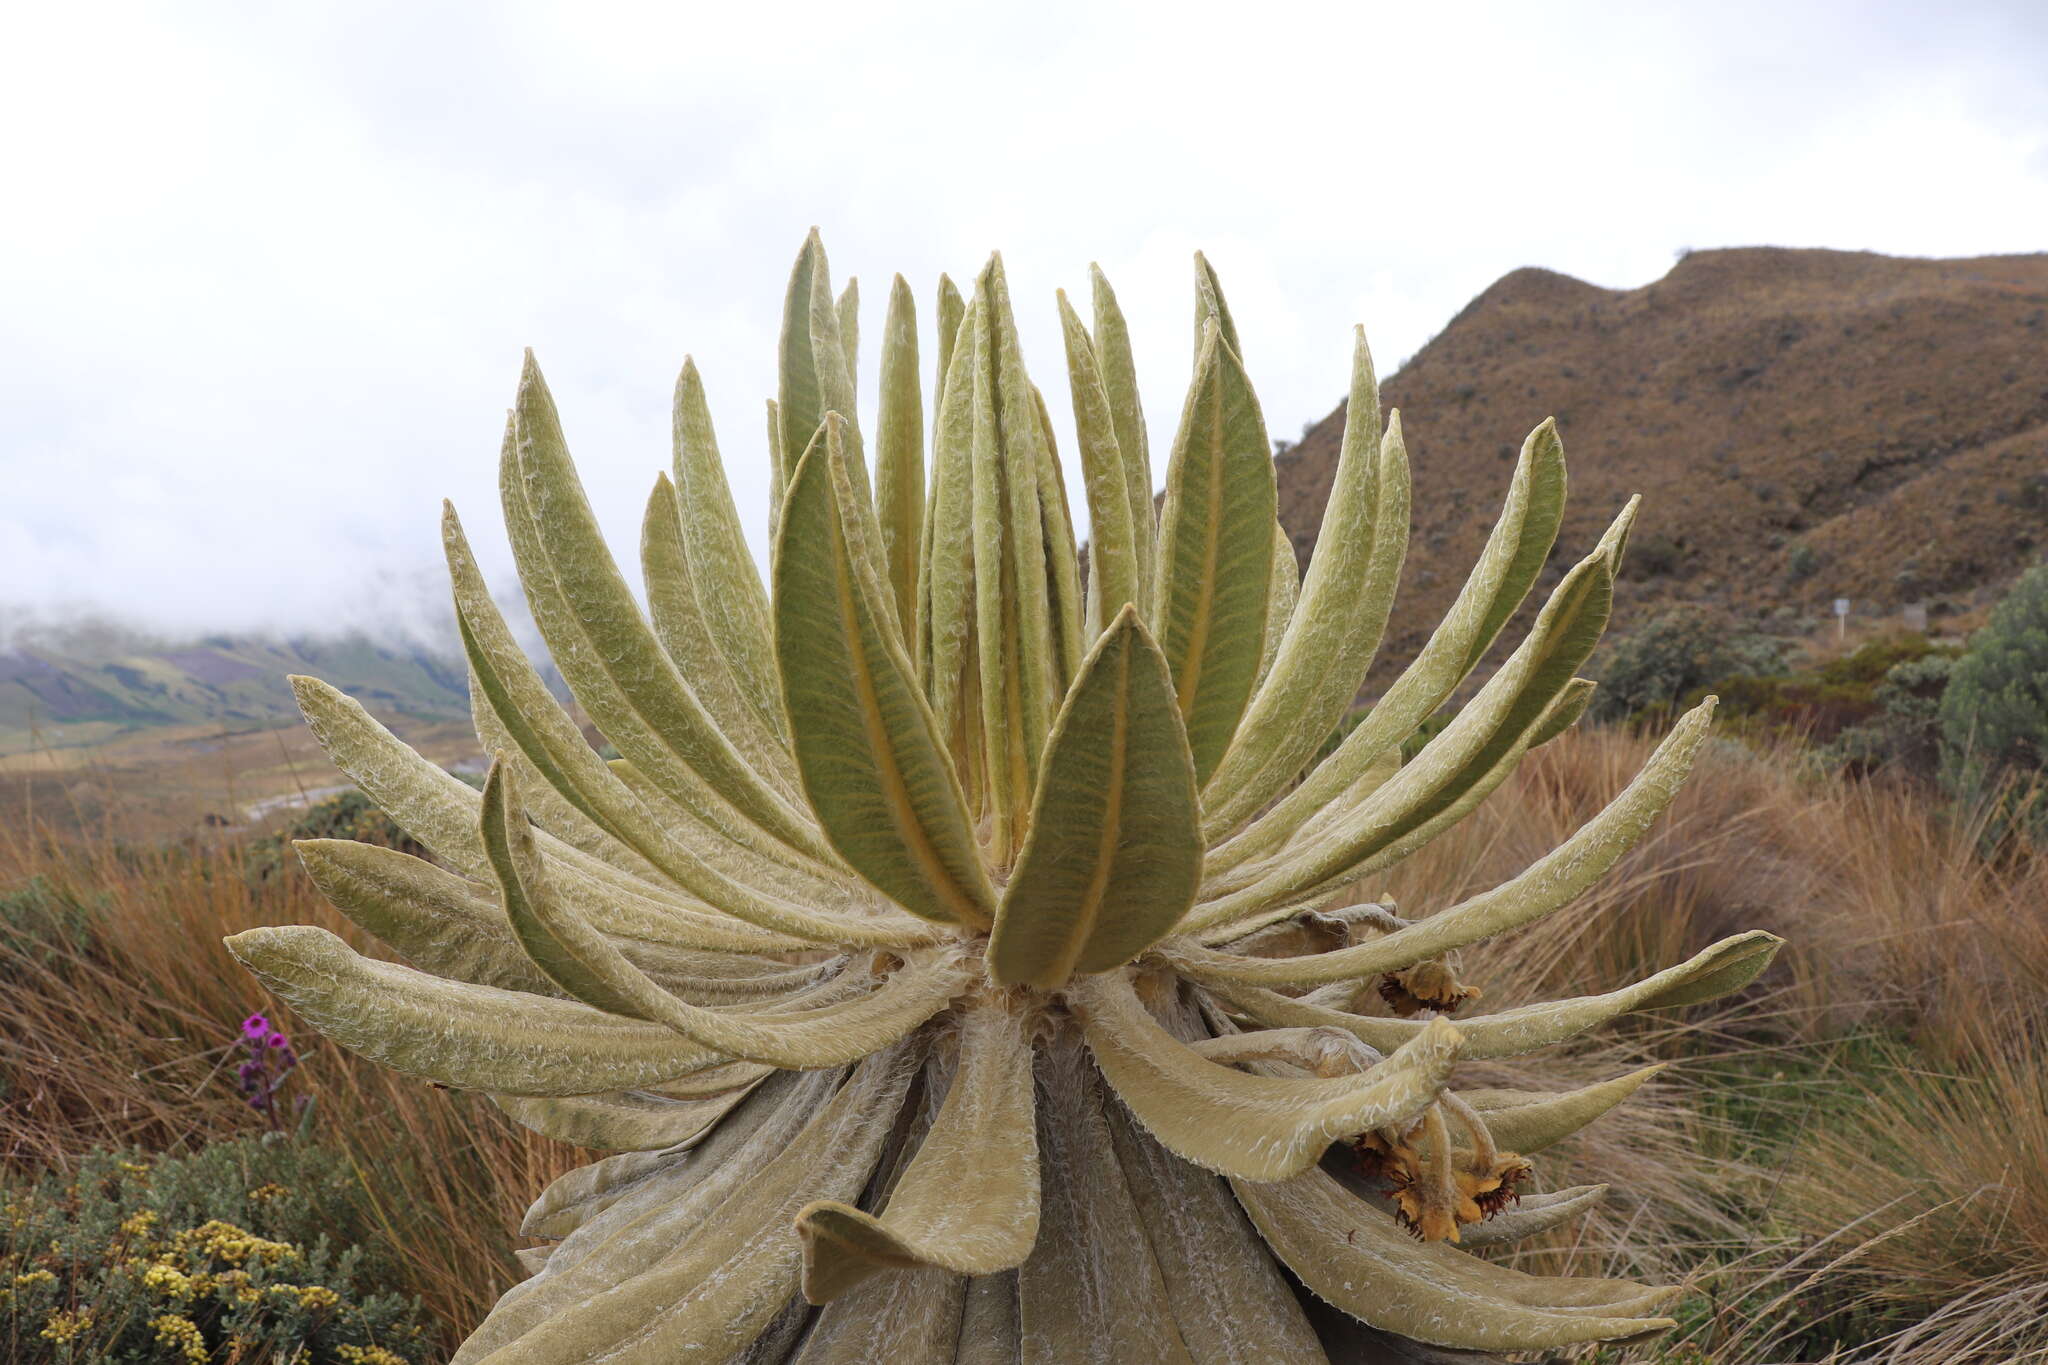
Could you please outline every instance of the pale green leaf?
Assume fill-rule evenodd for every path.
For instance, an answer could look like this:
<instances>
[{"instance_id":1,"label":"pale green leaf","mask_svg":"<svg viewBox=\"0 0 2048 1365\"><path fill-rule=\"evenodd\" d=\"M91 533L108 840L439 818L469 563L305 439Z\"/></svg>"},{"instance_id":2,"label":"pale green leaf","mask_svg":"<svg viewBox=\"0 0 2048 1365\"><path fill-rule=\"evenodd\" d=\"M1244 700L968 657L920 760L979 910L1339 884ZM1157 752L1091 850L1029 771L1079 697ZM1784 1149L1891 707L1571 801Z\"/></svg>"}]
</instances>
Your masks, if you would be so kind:
<instances>
[{"instance_id":1,"label":"pale green leaf","mask_svg":"<svg viewBox=\"0 0 2048 1365\"><path fill-rule=\"evenodd\" d=\"M1286 1078L1247 1074L1204 1058L1168 1033L1141 1005L1129 981L1116 973L1079 979L1068 996L1081 1015L1089 1045L1107 1080L1153 1137L1174 1153L1207 1169L1260 1181L1284 1179L1312 1166L1331 1142L1376 1127L1406 1122L1427 1106L1446 1083L1460 1051L1459 1031L1446 1020L1435 1020L1418 1038L1366 1072L1337 1078Z\"/></svg>"},{"instance_id":2,"label":"pale green leaf","mask_svg":"<svg viewBox=\"0 0 2048 1365\"><path fill-rule=\"evenodd\" d=\"M1655 1064L1609 1080L1563 1092L1529 1092L1498 1090L1460 1092L1460 1097L1480 1113L1496 1144L1504 1150L1525 1154L1540 1151L1572 1135L1618 1106L1663 1068Z\"/></svg>"},{"instance_id":3,"label":"pale green leaf","mask_svg":"<svg viewBox=\"0 0 2048 1365\"><path fill-rule=\"evenodd\" d=\"M1297 606L1301 584L1299 567L1291 540L1283 525L1275 524L1269 591L1269 607L1254 697L1269 675Z\"/></svg>"},{"instance_id":4,"label":"pale green leaf","mask_svg":"<svg viewBox=\"0 0 2048 1365\"><path fill-rule=\"evenodd\" d=\"M859 327L858 323L859 295L857 278L849 277L839 296L834 310L849 389L857 395L858 373ZM842 413L850 422L858 419L856 413L850 410Z\"/></svg>"},{"instance_id":5,"label":"pale green leaf","mask_svg":"<svg viewBox=\"0 0 2048 1365\"><path fill-rule=\"evenodd\" d=\"M797 470L785 508L783 537L807 547L803 553L777 558L776 641L803 779L813 807L845 861L898 904L927 920L977 926L991 922L995 901L965 811L963 793L903 651L883 627L875 599L880 591L854 550L837 423L828 423L826 444L809 452Z\"/></svg>"},{"instance_id":6,"label":"pale green leaf","mask_svg":"<svg viewBox=\"0 0 2048 1365\"><path fill-rule=\"evenodd\" d=\"M729 803L737 815L805 854L830 859L823 838L793 797L748 765L716 726L657 641L613 561L568 454L554 404L529 353L519 390L515 439L502 463L500 483L508 531L536 624L577 699L606 736L684 810Z\"/></svg>"},{"instance_id":7,"label":"pale green leaf","mask_svg":"<svg viewBox=\"0 0 2048 1365\"><path fill-rule=\"evenodd\" d=\"M493 1096L495 1101L515 1122L555 1140L597 1150L642 1151L671 1148L698 1139L743 1101L750 1091L741 1087L707 1099L679 1100L643 1091L626 1091L579 1097Z\"/></svg>"},{"instance_id":8,"label":"pale green leaf","mask_svg":"<svg viewBox=\"0 0 2048 1365\"><path fill-rule=\"evenodd\" d=\"M1038 1151L1035 1137L1031 1049L1025 1017L1001 1003L965 1009L958 1027L960 1060L943 1105L877 1216L839 1202L813 1202L798 1215L797 1230L804 1243L804 1295L813 1303L827 1303L874 1275L893 1268L938 1267L965 1274L984 1275L1018 1266L1030 1254L1039 1224Z\"/></svg>"},{"instance_id":9,"label":"pale green leaf","mask_svg":"<svg viewBox=\"0 0 2048 1365\"><path fill-rule=\"evenodd\" d=\"M1192 901L1200 870L1199 806L1188 749L1164 659L1128 604L1091 652L1055 724L1033 809L1031 830L1001 901L988 951L988 970L995 982L1057 989L1073 972L1100 972L1130 960L1170 931Z\"/></svg>"},{"instance_id":10,"label":"pale green leaf","mask_svg":"<svg viewBox=\"0 0 2048 1365\"><path fill-rule=\"evenodd\" d=\"M1339 463L1298 604L1224 759L1204 791L1206 837L1214 844L1267 805L1299 774L1353 702L1377 650L1391 610L1409 535L1410 477L1398 412L1382 435L1377 384L1361 328L1355 332L1353 373Z\"/></svg>"},{"instance_id":11,"label":"pale green leaf","mask_svg":"<svg viewBox=\"0 0 2048 1365\"><path fill-rule=\"evenodd\" d=\"M462 983L362 957L329 932L306 925L248 929L225 940L235 956L307 1022L336 1043L393 1069L458 1088L528 1095L572 1095L648 1087L723 1060L722 1055L684 1039L663 1026L610 1016L575 1002Z\"/></svg>"},{"instance_id":12,"label":"pale green leaf","mask_svg":"<svg viewBox=\"0 0 2048 1365\"><path fill-rule=\"evenodd\" d=\"M1147 626L1158 627L1150 615L1155 574L1157 526L1148 439L1127 325L1108 280L1098 266L1090 264L1095 349L1098 355L1113 428L1124 471L1133 529L1134 562L1139 608L1148 614Z\"/></svg>"},{"instance_id":13,"label":"pale green leaf","mask_svg":"<svg viewBox=\"0 0 2048 1365\"><path fill-rule=\"evenodd\" d=\"M1257 678L1267 616L1277 493L1269 446L1255 396L1237 358L1212 329L1189 392L1169 466L1160 534L1153 612L1156 634L1172 671L1200 782L1207 780L1227 749Z\"/></svg>"},{"instance_id":14,"label":"pale green leaf","mask_svg":"<svg viewBox=\"0 0 2048 1365\"><path fill-rule=\"evenodd\" d=\"M702 381L693 360L686 359L676 385L672 418L674 483L678 499L679 523L691 587L719 658L768 728L787 743L770 643L771 621L767 591L757 568L724 473ZM786 487L786 470L775 486ZM696 677L690 660L681 663Z\"/></svg>"},{"instance_id":15,"label":"pale green leaf","mask_svg":"<svg viewBox=\"0 0 2048 1365\"><path fill-rule=\"evenodd\" d=\"M1711 698L1687 714L1658 747L1628 786L1560 845L1511 880L1399 930L1357 945L1305 958L1268 959L1175 947L1180 967L1201 979L1225 979L1251 985L1305 985L1356 979L1401 969L1538 920L1567 905L1604 876L1677 796L1707 735L1713 707Z\"/></svg>"},{"instance_id":16,"label":"pale green leaf","mask_svg":"<svg viewBox=\"0 0 2048 1365\"><path fill-rule=\"evenodd\" d=\"M1542 1002L1458 1020L1466 1059L1475 1061L1526 1054L1554 1044L1633 1011L1698 1003L1738 990L1756 978L1771 961L1783 940L1766 932L1754 931L1722 940L1686 961L1634 984L1599 995ZM1415 1039L1429 1025L1422 1021L1351 1014L1263 988L1217 982L1208 987L1234 1009L1270 1027L1332 1027L1347 1030L1380 1051L1391 1051Z\"/></svg>"},{"instance_id":17,"label":"pale green leaf","mask_svg":"<svg viewBox=\"0 0 2048 1365\"><path fill-rule=\"evenodd\" d=\"M1468 1349L1529 1350L1624 1338L1674 1325L1670 1319L1649 1315L1677 1294L1624 1281L1538 1277L1477 1259L1444 1242L1416 1243L1377 1207L1346 1192L1329 1173L1313 1169L1286 1181L1265 1184L1234 1178L1233 1188L1270 1246L1312 1292L1368 1324L1431 1345Z\"/></svg>"},{"instance_id":18,"label":"pale green leaf","mask_svg":"<svg viewBox=\"0 0 2048 1365\"><path fill-rule=\"evenodd\" d=\"M1304 781L1247 829L1212 853L1211 870L1226 868L1271 854L1292 839L1306 821L1339 801L1370 794L1389 754L1450 696L1521 601L1554 542L1564 503L1565 470L1554 428L1546 422L1524 444L1503 509L1467 582L1421 652L1331 755L1313 769Z\"/></svg>"},{"instance_id":19,"label":"pale green leaf","mask_svg":"<svg viewBox=\"0 0 2048 1365\"><path fill-rule=\"evenodd\" d=\"M1218 327L1225 345L1242 361L1243 353L1238 333L1215 271L1202 252L1197 251L1194 258L1196 285L1196 302L1194 345L1198 365L1207 325L1213 320Z\"/></svg>"},{"instance_id":20,"label":"pale green leaf","mask_svg":"<svg viewBox=\"0 0 2048 1365\"><path fill-rule=\"evenodd\" d=\"M1057 297L1065 343L1071 394L1091 525L1089 551L1088 624L1091 635L1099 635L1128 602L1149 607L1149 594L1143 590L1127 480L1105 381L1095 345L1062 290Z\"/></svg>"},{"instance_id":21,"label":"pale green leaf","mask_svg":"<svg viewBox=\"0 0 2048 1365\"><path fill-rule=\"evenodd\" d=\"M915 640L925 496L923 403L918 370L918 341L914 300L907 282L898 274L892 284L883 335L875 469L876 506L881 529L883 558L900 621L911 631L909 638Z\"/></svg>"}]
</instances>

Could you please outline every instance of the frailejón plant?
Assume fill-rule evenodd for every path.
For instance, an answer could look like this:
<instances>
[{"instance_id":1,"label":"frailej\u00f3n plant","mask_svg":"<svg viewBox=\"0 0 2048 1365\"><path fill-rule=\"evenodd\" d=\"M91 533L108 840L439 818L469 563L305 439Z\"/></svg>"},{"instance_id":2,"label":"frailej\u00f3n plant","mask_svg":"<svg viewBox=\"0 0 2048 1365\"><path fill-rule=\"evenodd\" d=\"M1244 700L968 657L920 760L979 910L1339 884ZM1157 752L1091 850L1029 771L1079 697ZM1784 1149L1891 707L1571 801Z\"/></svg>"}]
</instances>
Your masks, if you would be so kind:
<instances>
[{"instance_id":1,"label":"frailej\u00f3n plant","mask_svg":"<svg viewBox=\"0 0 2048 1365\"><path fill-rule=\"evenodd\" d=\"M1563 1094L1453 1090L1457 1063L1537 1050L1628 1011L1704 1001L1753 979L1778 941L1747 933L1620 991L1449 1020L1470 995L1447 955L1556 911L1608 870L1673 796L1707 730L1708 706L1686 715L1636 780L1573 838L1507 883L1413 921L1345 894L1454 824L1585 708L1592 685L1575 677L1603 626L1633 506L1551 592L1521 645L1408 763L1401 743L1457 689L1532 587L1560 524L1565 467L1549 422L1529 436L1486 550L1446 619L1338 748L1309 768L1361 685L1388 617L1407 536L1409 482L1398 415L1385 422L1361 334L1340 466L1313 563L1302 578L1277 523L1271 450L1224 297L1199 259L1196 359L1158 510L1124 318L1098 272L1091 328L1059 299L1092 540L1085 586L1045 401L1024 370L1000 260L965 295L941 280L929 442L912 296L900 277L890 291L874 425L856 420L854 290L835 299L815 234L790 278L768 442L774 485L772 583L763 587L743 539L693 364L676 387L674 474L656 479L641 543L644 611L600 538L542 376L529 358L502 446L502 503L533 618L581 706L621 757L602 759L515 646L450 509L444 531L481 741L497 756L481 795L417 756L335 689L295 679L306 716L338 764L436 856L316 839L298 850L328 897L413 966L366 959L318 928L260 928L232 938L233 951L300 1015L346 1047L439 1084L482 1091L542 1133L619 1152L550 1185L526 1217L533 1277L506 1294L457 1362L1312 1362L1359 1359L1364 1341L1536 1349L1655 1332L1672 1291L1624 1281L1535 1278L1470 1254L1573 1218L1605 1187L1525 1192L1529 1153L1587 1124L1641 1084L1642 1074Z\"/></svg>"}]
</instances>

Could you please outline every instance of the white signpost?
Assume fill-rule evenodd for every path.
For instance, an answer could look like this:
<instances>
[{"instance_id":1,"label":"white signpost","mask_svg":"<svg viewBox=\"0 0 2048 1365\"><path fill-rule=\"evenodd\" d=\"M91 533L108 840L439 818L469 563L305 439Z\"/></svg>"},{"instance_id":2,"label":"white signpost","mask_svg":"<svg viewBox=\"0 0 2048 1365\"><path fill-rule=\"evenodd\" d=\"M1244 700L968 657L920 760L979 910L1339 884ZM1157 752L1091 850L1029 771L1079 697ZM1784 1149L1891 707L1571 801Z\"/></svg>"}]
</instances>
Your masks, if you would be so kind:
<instances>
[{"instance_id":1,"label":"white signpost","mask_svg":"<svg viewBox=\"0 0 2048 1365\"><path fill-rule=\"evenodd\" d=\"M1851 605L1850 599L1842 597L1833 599L1833 609L1837 622L1837 638L1839 643L1845 639L1846 621Z\"/></svg>"}]
</instances>

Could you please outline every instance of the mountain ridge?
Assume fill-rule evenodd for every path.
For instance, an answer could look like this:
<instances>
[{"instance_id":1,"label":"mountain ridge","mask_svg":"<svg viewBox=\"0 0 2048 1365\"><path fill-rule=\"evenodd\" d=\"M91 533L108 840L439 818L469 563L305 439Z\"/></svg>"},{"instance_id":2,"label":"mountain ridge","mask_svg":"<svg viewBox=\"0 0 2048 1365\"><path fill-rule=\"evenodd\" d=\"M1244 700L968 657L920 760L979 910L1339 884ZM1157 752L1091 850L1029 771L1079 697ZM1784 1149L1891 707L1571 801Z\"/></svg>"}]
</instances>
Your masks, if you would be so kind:
<instances>
[{"instance_id":1,"label":"mountain ridge","mask_svg":"<svg viewBox=\"0 0 2048 1365\"><path fill-rule=\"evenodd\" d=\"M1635 290L1613 290L1534 266L1495 280L1382 385L1382 405L1401 408L1414 474L1414 533L1381 666L1410 659L1453 598L1492 524L1523 436L1547 415L1557 417L1572 481L1564 527L1539 588L1554 583L1634 491L1645 494L1613 623L1621 631L1664 604L1699 601L1786 628L1819 621L1834 597L1849 597L1857 614L1883 615L1923 602L1936 617L1982 604L2037 558L2048 524L2048 254L1936 260L1812 249L1748 247L1686 253L1663 278ZM1281 521L1305 565L1334 473L1345 414L1342 404L1277 457Z\"/></svg>"}]
</instances>

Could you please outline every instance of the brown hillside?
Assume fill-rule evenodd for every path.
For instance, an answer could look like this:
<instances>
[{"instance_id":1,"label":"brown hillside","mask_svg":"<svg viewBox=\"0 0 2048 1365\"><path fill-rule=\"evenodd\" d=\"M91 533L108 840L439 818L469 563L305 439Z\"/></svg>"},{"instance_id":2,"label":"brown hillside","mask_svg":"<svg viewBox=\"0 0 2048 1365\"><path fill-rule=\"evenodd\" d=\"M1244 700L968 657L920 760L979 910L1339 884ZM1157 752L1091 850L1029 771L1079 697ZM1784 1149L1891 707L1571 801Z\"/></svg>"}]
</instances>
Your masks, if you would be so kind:
<instances>
[{"instance_id":1,"label":"brown hillside","mask_svg":"<svg viewBox=\"0 0 2048 1365\"><path fill-rule=\"evenodd\" d=\"M1384 403L1402 410L1414 476L1414 537L1383 662L1405 662L1452 599L1491 526L1521 439L1545 415L1557 416L1571 475L1567 521L1544 585L1587 549L1630 492L1645 494L1614 622L1622 631L1664 602L1705 601L1794 630L1846 595L1860 618L1926 600L1934 617L1985 599L2037 559L2048 540L2048 254L1954 260L1899 259L1869 253L1753 248L1693 252L1653 285L1612 292L1544 269L1515 270L1485 291L1382 387ZM1342 405L1278 460L1281 518L1305 564L1332 478L1343 422Z\"/></svg>"}]
</instances>

